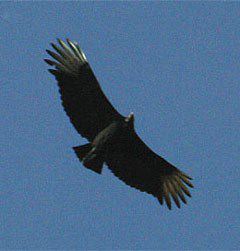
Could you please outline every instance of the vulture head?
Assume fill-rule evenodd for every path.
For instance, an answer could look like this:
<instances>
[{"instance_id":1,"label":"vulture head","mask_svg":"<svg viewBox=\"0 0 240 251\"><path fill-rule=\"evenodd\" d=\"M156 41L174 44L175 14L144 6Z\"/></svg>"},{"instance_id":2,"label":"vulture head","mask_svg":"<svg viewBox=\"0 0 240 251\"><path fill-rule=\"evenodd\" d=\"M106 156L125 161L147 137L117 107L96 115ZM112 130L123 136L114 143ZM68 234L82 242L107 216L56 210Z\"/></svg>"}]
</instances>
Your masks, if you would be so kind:
<instances>
[{"instance_id":1,"label":"vulture head","mask_svg":"<svg viewBox=\"0 0 240 251\"><path fill-rule=\"evenodd\" d=\"M128 128L133 129L134 129L134 115L132 111L125 119L126 124Z\"/></svg>"}]
</instances>

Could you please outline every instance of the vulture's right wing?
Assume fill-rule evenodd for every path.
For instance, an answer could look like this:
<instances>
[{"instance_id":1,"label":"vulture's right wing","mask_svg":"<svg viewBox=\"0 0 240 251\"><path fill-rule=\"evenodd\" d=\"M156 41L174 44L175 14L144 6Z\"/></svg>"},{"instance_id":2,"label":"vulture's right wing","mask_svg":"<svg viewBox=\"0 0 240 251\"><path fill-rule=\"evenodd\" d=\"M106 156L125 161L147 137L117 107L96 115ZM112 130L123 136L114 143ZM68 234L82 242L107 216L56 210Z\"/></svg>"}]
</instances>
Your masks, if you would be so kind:
<instances>
[{"instance_id":1,"label":"vulture's right wing","mask_svg":"<svg viewBox=\"0 0 240 251\"><path fill-rule=\"evenodd\" d=\"M91 143L96 135L114 121L123 118L115 109L104 94L93 72L90 67L84 54L77 44L67 40L68 46L61 40L58 40L60 47L59 47L54 44L51 45L57 53L47 50L48 54L56 61L45 59L48 64L56 68L48 70L56 77L60 91L63 106L72 123L76 129L83 137L87 138Z\"/></svg>"}]
</instances>

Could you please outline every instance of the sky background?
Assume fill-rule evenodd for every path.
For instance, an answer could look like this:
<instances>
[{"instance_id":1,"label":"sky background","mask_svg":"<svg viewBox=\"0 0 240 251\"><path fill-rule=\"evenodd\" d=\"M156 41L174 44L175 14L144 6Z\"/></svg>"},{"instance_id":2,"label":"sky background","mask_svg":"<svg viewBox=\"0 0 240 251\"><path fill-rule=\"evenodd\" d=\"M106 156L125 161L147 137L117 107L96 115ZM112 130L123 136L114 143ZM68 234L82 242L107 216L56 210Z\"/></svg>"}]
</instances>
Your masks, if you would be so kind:
<instances>
[{"instance_id":1,"label":"sky background","mask_svg":"<svg viewBox=\"0 0 240 251\"><path fill-rule=\"evenodd\" d=\"M239 126L240 116L240 2L158 2L149 2L0 2L0 80L1 84L0 99L0 142L1 146L0 167L0 249L187 249L238 249L240 241L239 197L240 139ZM83 168L70 147L86 143L74 129L62 108L55 79L47 72L48 67L43 61L50 43L58 37L63 39L69 37L81 45L104 91L116 108L123 114L135 113L137 132L152 149L194 178L195 188L192 192L192 198L179 210L175 206L171 212L165 206L161 207L156 199L129 187L113 176L106 167L101 176Z\"/></svg>"}]
</instances>

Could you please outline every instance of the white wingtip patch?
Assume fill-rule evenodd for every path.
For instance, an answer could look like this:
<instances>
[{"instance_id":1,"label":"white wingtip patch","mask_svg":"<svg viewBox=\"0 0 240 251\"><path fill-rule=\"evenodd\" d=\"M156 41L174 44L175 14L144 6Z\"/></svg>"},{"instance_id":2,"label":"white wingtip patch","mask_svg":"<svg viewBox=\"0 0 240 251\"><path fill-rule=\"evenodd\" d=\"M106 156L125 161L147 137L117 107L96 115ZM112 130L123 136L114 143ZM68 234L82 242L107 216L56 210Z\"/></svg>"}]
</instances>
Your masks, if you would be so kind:
<instances>
[{"instance_id":1,"label":"white wingtip patch","mask_svg":"<svg viewBox=\"0 0 240 251\"><path fill-rule=\"evenodd\" d=\"M83 51L81 51L83 57L86 62L87 60L87 59Z\"/></svg>"},{"instance_id":2,"label":"white wingtip patch","mask_svg":"<svg viewBox=\"0 0 240 251\"><path fill-rule=\"evenodd\" d=\"M74 41L73 43L79 52L82 58L82 60L88 62L86 56L80 47L78 43Z\"/></svg>"}]
</instances>

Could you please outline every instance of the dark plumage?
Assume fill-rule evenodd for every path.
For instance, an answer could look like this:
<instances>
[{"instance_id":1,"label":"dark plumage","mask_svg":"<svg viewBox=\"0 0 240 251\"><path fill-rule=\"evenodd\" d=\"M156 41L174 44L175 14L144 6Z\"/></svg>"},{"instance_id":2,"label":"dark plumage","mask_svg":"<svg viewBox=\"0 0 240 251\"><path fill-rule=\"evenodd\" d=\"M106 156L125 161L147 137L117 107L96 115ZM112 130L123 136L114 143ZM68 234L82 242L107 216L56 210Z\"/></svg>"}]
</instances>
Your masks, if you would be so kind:
<instances>
[{"instance_id":1,"label":"dark plumage","mask_svg":"<svg viewBox=\"0 0 240 251\"><path fill-rule=\"evenodd\" d=\"M152 151L139 137L135 131L134 126L134 117L132 113L127 117L123 116L116 111L104 94L83 52L77 44L67 40L68 46L61 40L58 40L60 46L52 45L57 53L47 50L48 54L56 61L45 59L47 63L55 68L48 70L56 77L60 91L63 106L72 123L78 132L90 142L86 145L73 147L74 151L85 167L97 173L101 174L104 162L115 175L125 183L142 191L151 194L157 198L161 205L165 201L169 209L171 209L171 198L180 209L180 200L186 204L185 195L191 197L190 193L187 186L194 187L190 182L191 178L185 174L161 157Z\"/></svg>"}]
</instances>

